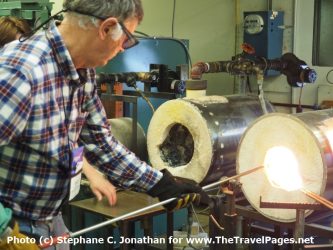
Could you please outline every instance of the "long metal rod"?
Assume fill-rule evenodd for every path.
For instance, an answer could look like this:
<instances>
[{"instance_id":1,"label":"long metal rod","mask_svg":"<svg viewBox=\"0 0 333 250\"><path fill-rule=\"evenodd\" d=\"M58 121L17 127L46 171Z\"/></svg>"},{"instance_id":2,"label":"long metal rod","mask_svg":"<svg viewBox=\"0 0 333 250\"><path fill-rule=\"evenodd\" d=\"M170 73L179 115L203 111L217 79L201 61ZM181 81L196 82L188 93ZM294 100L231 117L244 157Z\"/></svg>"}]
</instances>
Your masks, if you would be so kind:
<instances>
[{"instance_id":1,"label":"long metal rod","mask_svg":"<svg viewBox=\"0 0 333 250\"><path fill-rule=\"evenodd\" d=\"M333 210L333 202L332 202L317 194L307 190L303 188L303 189L300 190L309 197L313 199L319 203L323 205L332 210Z\"/></svg>"},{"instance_id":2,"label":"long metal rod","mask_svg":"<svg viewBox=\"0 0 333 250\"><path fill-rule=\"evenodd\" d=\"M116 222L133 216L159 206L162 206L169 203L173 201L178 198L171 198L157 203L128 213L112 219L103 222L87 228L77 231L73 233L69 233L69 237L75 237L83 234L97 229ZM240 174L227 178L221 180L208 185L202 187L203 191L219 185L223 183L225 183L231 180L250 174L263 168L263 166L260 166L244 172Z\"/></svg>"},{"instance_id":3,"label":"long metal rod","mask_svg":"<svg viewBox=\"0 0 333 250\"><path fill-rule=\"evenodd\" d=\"M225 183L231 180L236 179L243 176L250 174L263 168L265 167L263 166L259 166L249 170L248 170L237 175L231 177L225 178L211 184L207 185L203 187L202 186L203 190L206 190L221 184L224 183Z\"/></svg>"},{"instance_id":4,"label":"long metal rod","mask_svg":"<svg viewBox=\"0 0 333 250\"><path fill-rule=\"evenodd\" d=\"M75 237L83 234L97 229L119 221L133 216L159 206L161 206L170 202L171 202L177 198L171 198L166 200L165 200L152 205L147 206L142 208L125 214L117 217L92 226L86 228L75 232L73 233L69 233L69 237Z\"/></svg>"},{"instance_id":5,"label":"long metal rod","mask_svg":"<svg viewBox=\"0 0 333 250\"><path fill-rule=\"evenodd\" d=\"M46 248L52 245L55 245L59 243L59 239L63 239L72 238L89 232L122 220L133 216L159 206L162 206L177 199L176 196L175 198L171 198L157 203L128 213L120 216L89 227L80 230L75 232L70 232L67 234L60 236L51 237L49 241L41 243L39 246L42 249ZM225 178L221 180L211 184L202 187L203 190L206 190L221 184L240 177L250 174L263 168L263 166L260 166L244 172L240 174L227 178Z\"/></svg>"}]
</instances>

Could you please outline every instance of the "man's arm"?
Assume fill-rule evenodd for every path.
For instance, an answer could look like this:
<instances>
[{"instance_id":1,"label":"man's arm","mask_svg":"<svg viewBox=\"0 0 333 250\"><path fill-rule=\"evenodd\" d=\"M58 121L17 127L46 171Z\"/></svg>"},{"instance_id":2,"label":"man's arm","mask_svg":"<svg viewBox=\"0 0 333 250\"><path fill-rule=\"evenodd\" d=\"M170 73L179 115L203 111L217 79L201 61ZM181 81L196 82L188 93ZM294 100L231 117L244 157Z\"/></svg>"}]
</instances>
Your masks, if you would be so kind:
<instances>
[{"instance_id":1,"label":"man's arm","mask_svg":"<svg viewBox=\"0 0 333 250\"><path fill-rule=\"evenodd\" d=\"M110 205L115 205L117 200L115 187L111 184L111 182L104 177L104 175L88 163L86 159L84 157L83 162L83 172L84 174L87 178L89 182L90 188L98 200L98 201L102 201L101 200L104 195L107 198Z\"/></svg>"},{"instance_id":2,"label":"man's arm","mask_svg":"<svg viewBox=\"0 0 333 250\"><path fill-rule=\"evenodd\" d=\"M151 196L160 198L158 200L165 200L171 198L181 198L164 206L170 210L181 208L192 202L200 202L204 200L207 204L210 199L198 184L192 181L176 178L167 171L162 172L155 169L137 158L134 153L130 151L114 138L111 133L111 129L106 117L104 109L98 96L96 95L86 104L84 108L89 114L80 136L80 141L85 147L85 157L107 175L112 181L112 183L125 188L131 187L139 191L147 192Z\"/></svg>"},{"instance_id":3,"label":"man's arm","mask_svg":"<svg viewBox=\"0 0 333 250\"><path fill-rule=\"evenodd\" d=\"M83 108L88 114L85 124L80 135L80 143L84 145L85 149L85 155L88 161L102 171L113 184L125 188L133 188L138 191L146 191L150 189L162 178L163 174L159 171L153 168L146 163L137 158L135 154L129 150L112 136L110 126L107 120L103 106L98 96L94 85L88 83L85 87L85 91L92 93L92 97L84 104Z\"/></svg>"},{"instance_id":4,"label":"man's arm","mask_svg":"<svg viewBox=\"0 0 333 250\"><path fill-rule=\"evenodd\" d=\"M21 134L24 129L28 119L31 109L31 87L24 76L18 71L1 66L0 69L0 135L0 146L8 144L12 139Z\"/></svg>"}]
</instances>

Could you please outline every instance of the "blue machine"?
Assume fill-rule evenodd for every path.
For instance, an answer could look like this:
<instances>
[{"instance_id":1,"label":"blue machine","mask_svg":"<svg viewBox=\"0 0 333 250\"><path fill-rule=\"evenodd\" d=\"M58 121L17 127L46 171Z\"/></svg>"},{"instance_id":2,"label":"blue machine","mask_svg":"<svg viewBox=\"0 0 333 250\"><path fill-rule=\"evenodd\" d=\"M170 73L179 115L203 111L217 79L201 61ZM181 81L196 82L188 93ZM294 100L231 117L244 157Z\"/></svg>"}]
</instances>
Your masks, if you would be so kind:
<instances>
[{"instance_id":1,"label":"blue machine","mask_svg":"<svg viewBox=\"0 0 333 250\"><path fill-rule=\"evenodd\" d=\"M256 56L264 57L270 59L280 58L282 54L283 40L283 29L281 29L283 22L284 13L280 11L256 11L252 12L244 12L244 43L248 43L254 47ZM271 76L281 74L277 71L269 70L266 73L267 76Z\"/></svg>"},{"instance_id":2,"label":"blue machine","mask_svg":"<svg viewBox=\"0 0 333 250\"><path fill-rule=\"evenodd\" d=\"M182 65L188 65L189 57L187 49L188 45L188 41L169 38L156 38L148 37L139 39L140 43L136 46L120 54L105 66L97 70L100 74L101 72L111 74L129 72L150 72L152 64L158 65L161 64L167 65L170 70L176 71L176 67ZM141 97L138 102L138 121L146 132L152 116L152 111L147 103ZM154 97L150 99L155 109L168 99L163 98ZM132 110L130 105L126 105L124 110L125 116L130 116ZM136 82L139 89L144 90L144 84L141 82ZM158 87L152 87L149 91L155 93L159 92ZM123 84L124 90L132 90L134 89ZM169 100L176 97L176 95L170 95Z\"/></svg>"}]
</instances>

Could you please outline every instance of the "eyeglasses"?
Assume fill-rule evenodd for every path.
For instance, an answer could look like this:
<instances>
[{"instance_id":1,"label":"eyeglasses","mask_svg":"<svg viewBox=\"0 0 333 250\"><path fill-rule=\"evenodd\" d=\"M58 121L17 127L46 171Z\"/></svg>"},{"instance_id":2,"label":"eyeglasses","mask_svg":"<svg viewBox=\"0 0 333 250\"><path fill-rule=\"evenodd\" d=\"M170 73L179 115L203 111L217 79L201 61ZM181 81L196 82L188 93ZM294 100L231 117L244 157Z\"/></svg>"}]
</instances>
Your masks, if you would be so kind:
<instances>
[{"instance_id":1,"label":"eyeglasses","mask_svg":"<svg viewBox=\"0 0 333 250\"><path fill-rule=\"evenodd\" d=\"M138 39L127 29L123 23L124 22L119 21L119 23L121 27L127 38L123 43L122 46L122 48L126 50L127 49L131 48L135 46L139 43ZM76 11L68 10L69 11L75 12L79 14L95 17L96 18L104 21L105 20L110 17L102 17L94 15L89 13L85 13L80 11L74 10Z\"/></svg>"},{"instance_id":2,"label":"eyeglasses","mask_svg":"<svg viewBox=\"0 0 333 250\"><path fill-rule=\"evenodd\" d=\"M131 33L129 31L122 22L119 22L120 25L127 38L123 43L122 46L123 49L128 49L135 46L139 43L138 39Z\"/></svg>"}]
</instances>

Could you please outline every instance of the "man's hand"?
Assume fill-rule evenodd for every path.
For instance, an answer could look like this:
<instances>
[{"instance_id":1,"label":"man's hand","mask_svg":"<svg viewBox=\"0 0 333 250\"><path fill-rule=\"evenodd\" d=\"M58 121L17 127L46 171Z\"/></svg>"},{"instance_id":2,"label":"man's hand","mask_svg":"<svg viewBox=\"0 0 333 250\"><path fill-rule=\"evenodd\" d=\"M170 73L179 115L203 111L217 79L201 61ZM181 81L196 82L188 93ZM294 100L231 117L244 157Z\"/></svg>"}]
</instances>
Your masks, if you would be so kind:
<instances>
[{"instance_id":1,"label":"man's hand","mask_svg":"<svg viewBox=\"0 0 333 250\"><path fill-rule=\"evenodd\" d=\"M104 177L102 173L101 173L90 165L86 160L84 157L84 159L83 172L87 178L90 184L90 188L96 197L98 201L101 201L104 195L107 198L110 205L115 205L117 200L116 191L115 187Z\"/></svg>"},{"instance_id":2,"label":"man's hand","mask_svg":"<svg viewBox=\"0 0 333 250\"><path fill-rule=\"evenodd\" d=\"M152 188L146 193L154 197L158 197L160 201L166 200L170 198L179 198L175 200L163 206L167 207L167 210L171 211L185 207L189 204L193 202L193 203L198 204L202 203L208 206L211 201L209 197L195 181L183 178L173 176L168 170L164 169L161 171L163 175L162 179Z\"/></svg>"}]
</instances>

